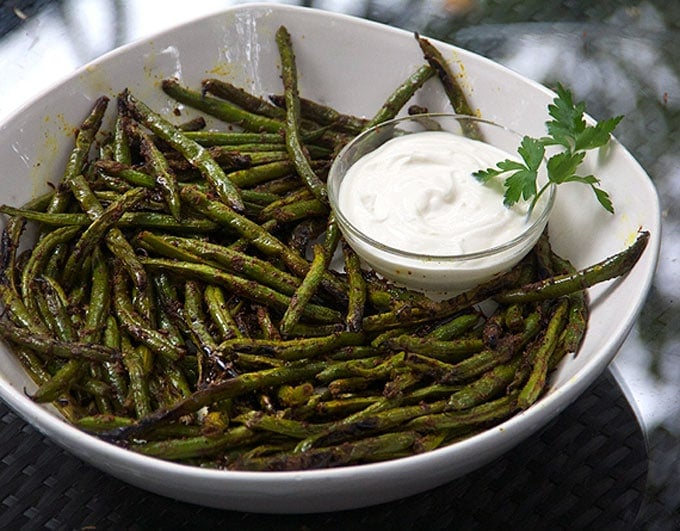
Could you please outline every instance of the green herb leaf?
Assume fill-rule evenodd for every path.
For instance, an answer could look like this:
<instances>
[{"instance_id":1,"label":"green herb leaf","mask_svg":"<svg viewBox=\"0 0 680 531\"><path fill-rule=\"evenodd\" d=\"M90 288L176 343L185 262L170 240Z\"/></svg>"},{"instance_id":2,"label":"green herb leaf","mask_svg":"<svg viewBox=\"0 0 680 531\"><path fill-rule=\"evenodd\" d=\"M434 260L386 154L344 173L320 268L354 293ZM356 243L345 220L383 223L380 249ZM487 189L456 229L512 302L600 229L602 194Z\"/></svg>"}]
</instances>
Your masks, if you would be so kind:
<instances>
[{"instance_id":1,"label":"green herb leaf","mask_svg":"<svg viewBox=\"0 0 680 531\"><path fill-rule=\"evenodd\" d=\"M532 198L534 203L550 184L561 184L567 182L577 182L590 186L600 204L608 211L613 213L614 209L609 195L597 185L599 181L594 175L580 176L575 172L584 160L587 151L605 146L610 139L613 131L623 117L619 116L602 121L592 126L587 125L584 117L585 111L585 102L574 103L571 92L558 83L556 91L557 95L548 107L548 113L551 118L546 123L549 136L538 139L524 136L518 149L522 162L510 159L499 162L496 167L478 171L472 175L484 184L493 178L509 173L503 183L505 188L504 203L508 206L514 205L521 199L528 200ZM538 173L545 156L546 146L561 146L564 150L551 156L547 162L547 170L548 182L538 191L537 186Z\"/></svg>"},{"instance_id":2,"label":"green herb leaf","mask_svg":"<svg viewBox=\"0 0 680 531\"><path fill-rule=\"evenodd\" d=\"M614 214L615 210L614 209L613 204L609 195L606 191L595 186L591 187L597 198L600 204L610 213Z\"/></svg>"},{"instance_id":3,"label":"green herb leaf","mask_svg":"<svg viewBox=\"0 0 680 531\"><path fill-rule=\"evenodd\" d=\"M575 175L576 170L583 160L586 153L582 152L572 153L565 151L552 156L547 162L548 176L550 181L558 184L566 181L571 177Z\"/></svg>"},{"instance_id":4,"label":"green herb leaf","mask_svg":"<svg viewBox=\"0 0 680 531\"><path fill-rule=\"evenodd\" d=\"M620 121L622 120L623 116L619 116L598 122L595 126L589 126L575 137L575 150L587 150L599 148L607 144L613 131Z\"/></svg>"},{"instance_id":5,"label":"green herb leaf","mask_svg":"<svg viewBox=\"0 0 680 531\"><path fill-rule=\"evenodd\" d=\"M498 162L497 167L478 171L473 174L475 178L484 183L495 177L508 172L514 172L504 180L505 191L504 202L507 206L512 206L521 199L527 200L536 195L537 191L536 187L537 173L543 159L545 147L540 140L525 136L522 140L518 152L524 162L508 159Z\"/></svg>"},{"instance_id":6,"label":"green herb leaf","mask_svg":"<svg viewBox=\"0 0 680 531\"><path fill-rule=\"evenodd\" d=\"M551 144L559 144L570 150L574 147L576 136L585 130L586 124L583 116L585 111L585 103L574 104L571 93L559 83L556 89L557 95L552 104L548 104L548 113L554 119L546 123L548 132L551 137Z\"/></svg>"},{"instance_id":7,"label":"green herb leaf","mask_svg":"<svg viewBox=\"0 0 680 531\"><path fill-rule=\"evenodd\" d=\"M507 206L511 206L518 202L522 198L527 200L537 194L536 183L537 177L536 172L528 169L518 171L507 177L504 183L506 190L503 203Z\"/></svg>"},{"instance_id":8,"label":"green herb leaf","mask_svg":"<svg viewBox=\"0 0 680 531\"><path fill-rule=\"evenodd\" d=\"M518 149L518 152L524 161L527 168L533 171L537 171L541 165L545 152L545 146L539 139L535 139L528 136L524 136Z\"/></svg>"}]
</instances>

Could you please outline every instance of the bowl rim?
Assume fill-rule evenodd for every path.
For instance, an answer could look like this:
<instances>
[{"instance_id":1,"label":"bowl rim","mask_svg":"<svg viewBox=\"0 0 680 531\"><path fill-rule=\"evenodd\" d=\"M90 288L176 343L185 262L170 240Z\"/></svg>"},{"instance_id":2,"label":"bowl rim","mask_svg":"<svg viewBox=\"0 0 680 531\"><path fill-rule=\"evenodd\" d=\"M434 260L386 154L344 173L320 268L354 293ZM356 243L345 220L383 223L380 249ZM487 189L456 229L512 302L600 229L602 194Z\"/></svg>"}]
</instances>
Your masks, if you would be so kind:
<instances>
[{"instance_id":1,"label":"bowl rim","mask_svg":"<svg viewBox=\"0 0 680 531\"><path fill-rule=\"evenodd\" d=\"M540 212L522 231L513 238L495 246L480 250L466 253L450 254L438 254L409 251L383 243L366 234L358 228L349 220L340 207L338 199L342 181L338 165L342 162L342 158L360 142L381 129L407 122L417 122L418 118L465 120L497 127L522 139L523 135L511 128L497 122L476 116L467 114L440 112L427 112L390 119L370 127L351 139L334 158L330 168L327 182L329 202L340 226L348 231L362 242L379 251L411 260L431 262L468 262L497 255L514 248L521 244L540 227L546 226L554 205L556 196L556 185L548 182L548 187L541 197L536 205L541 207ZM536 211L532 209L526 214L529 216ZM416 132L407 134L419 134Z\"/></svg>"}]
</instances>

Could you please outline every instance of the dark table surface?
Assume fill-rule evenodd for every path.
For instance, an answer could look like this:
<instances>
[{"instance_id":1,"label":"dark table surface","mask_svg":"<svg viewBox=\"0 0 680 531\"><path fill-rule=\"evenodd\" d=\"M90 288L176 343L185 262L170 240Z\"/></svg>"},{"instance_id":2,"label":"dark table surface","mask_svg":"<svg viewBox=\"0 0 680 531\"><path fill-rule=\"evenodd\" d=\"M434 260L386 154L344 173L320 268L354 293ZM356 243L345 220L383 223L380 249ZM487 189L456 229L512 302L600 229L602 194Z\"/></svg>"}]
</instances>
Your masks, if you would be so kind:
<instances>
[{"instance_id":1,"label":"dark table surface","mask_svg":"<svg viewBox=\"0 0 680 531\"><path fill-rule=\"evenodd\" d=\"M288 516L259 515L208 509L166 499L123 483L78 460L45 438L0 402L0 529L129 529L230 527L252 529L459 528L680 529L680 247L680 2L661 0L594 1L493 0L312 0L287 3L343 12L419 32L469 49L499 62L547 86L559 81L571 88L595 118L623 114L627 117L617 128L617 137L638 159L656 185L661 201L664 232L657 274L639 320L608 370L572 405L542 431L487 466L439 488L389 504L338 513ZM0 0L0 121L28 99L83 64L113 48L181 22L241 2L223 1L62 0L50 1Z\"/></svg>"}]
</instances>

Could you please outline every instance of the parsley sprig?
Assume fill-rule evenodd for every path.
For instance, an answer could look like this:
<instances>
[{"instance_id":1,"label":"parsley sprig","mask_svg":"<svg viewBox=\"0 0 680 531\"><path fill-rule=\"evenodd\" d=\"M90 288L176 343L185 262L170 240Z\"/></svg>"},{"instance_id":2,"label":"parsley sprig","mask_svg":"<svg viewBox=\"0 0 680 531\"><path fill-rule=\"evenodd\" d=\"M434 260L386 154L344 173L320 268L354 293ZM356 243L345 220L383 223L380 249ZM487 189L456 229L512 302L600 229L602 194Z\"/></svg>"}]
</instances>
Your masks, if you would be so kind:
<instances>
[{"instance_id":1,"label":"parsley sprig","mask_svg":"<svg viewBox=\"0 0 680 531\"><path fill-rule=\"evenodd\" d=\"M615 212L609 194L598 186L599 180L593 175L580 176L576 172L585 157L587 151L605 146L608 142L614 129L623 117L619 116L601 121L592 126L586 124L584 117L585 109L585 102L574 103L571 92L560 84L556 90L557 95L548 107L548 113L552 119L546 122L548 136L539 139L524 136L518 149L522 161L507 159L500 162L493 168L478 171L473 174L478 180L484 183L497 176L508 174L503 184L505 188L504 204L511 207L521 199L532 200L531 210L544 191L552 184L560 184L568 182L578 182L590 186L600 204L611 213ZM537 187L538 171L544 159L546 146L560 146L564 149L548 158L546 167L548 180L538 191Z\"/></svg>"}]
</instances>

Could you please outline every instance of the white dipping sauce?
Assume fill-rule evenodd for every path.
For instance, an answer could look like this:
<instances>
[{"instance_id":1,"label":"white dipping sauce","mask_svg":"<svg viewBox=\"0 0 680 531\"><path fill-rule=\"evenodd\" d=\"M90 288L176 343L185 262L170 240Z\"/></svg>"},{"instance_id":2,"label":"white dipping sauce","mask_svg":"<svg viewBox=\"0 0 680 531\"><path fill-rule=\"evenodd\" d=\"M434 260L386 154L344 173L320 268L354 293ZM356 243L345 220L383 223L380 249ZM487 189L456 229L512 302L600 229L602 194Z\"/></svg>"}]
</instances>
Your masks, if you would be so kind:
<instances>
[{"instance_id":1,"label":"white dipping sauce","mask_svg":"<svg viewBox=\"0 0 680 531\"><path fill-rule=\"evenodd\" d=\"M503 189L499 182L494 186L478 182L471 173L494 166L500 161L514 157L491 145L447 132L428 131L394 138L360 159L349 168L340 187L338 199L339 207L350 222L367 236L388 246L408 252L439 256L464 254L487 249L511 240L527 228L526 206L506 207L503 203Z\"/></svg>"}]
</instances>

